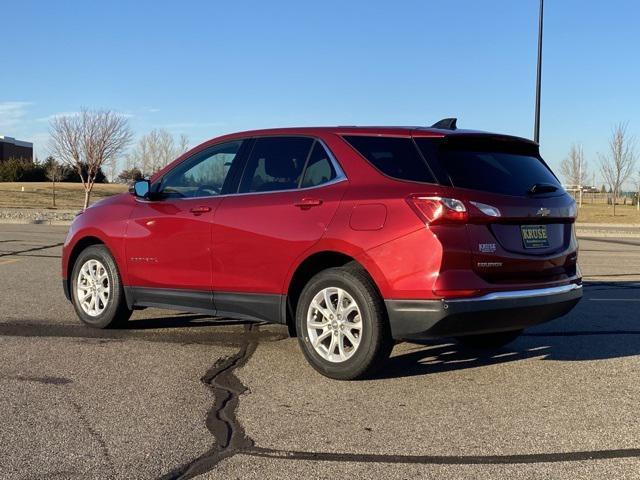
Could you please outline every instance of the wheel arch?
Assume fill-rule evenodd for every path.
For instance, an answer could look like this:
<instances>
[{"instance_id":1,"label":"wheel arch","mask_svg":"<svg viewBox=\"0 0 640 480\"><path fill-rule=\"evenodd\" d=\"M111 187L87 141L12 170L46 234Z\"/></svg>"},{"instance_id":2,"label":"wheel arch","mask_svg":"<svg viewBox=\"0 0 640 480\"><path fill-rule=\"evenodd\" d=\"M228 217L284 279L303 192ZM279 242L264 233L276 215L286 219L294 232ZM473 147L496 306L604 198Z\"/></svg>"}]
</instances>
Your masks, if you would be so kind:
<instances>
[{"instance_id":1,"label":"wheel arch","mask_svg":"<svg viewBox=\"0 0 640 480\"><path fill-rule=\"evenodd\" d=\"M95 245L102 245L109 250L112 255L114 255L102 239L93 235L87 235L77 240L70 251L66 267L67 277L65 280L67 285L67 291L70 292L72 275L72 272L76 261L81 252L90 246Z\"/></svg>"},{"instance_id":2,"label":"wheel arch","mask_svg":"<svg viewBox=\"0 0 640 480\"><path fill-rule=\"evenodd\" d=\"M313 276L320 272L329 268L340 267L349 264L357 265L364 272L370 277L378 292L382 297L379 285L374 277L362 261L362 258L336 250L322 250L310 254L299 263L291 275L287 286L285 300L283 307L283 322L287 325L290 336L296 337L295 321L296 311L298 300L304 287Z\"/></svg>"}]
</instances>

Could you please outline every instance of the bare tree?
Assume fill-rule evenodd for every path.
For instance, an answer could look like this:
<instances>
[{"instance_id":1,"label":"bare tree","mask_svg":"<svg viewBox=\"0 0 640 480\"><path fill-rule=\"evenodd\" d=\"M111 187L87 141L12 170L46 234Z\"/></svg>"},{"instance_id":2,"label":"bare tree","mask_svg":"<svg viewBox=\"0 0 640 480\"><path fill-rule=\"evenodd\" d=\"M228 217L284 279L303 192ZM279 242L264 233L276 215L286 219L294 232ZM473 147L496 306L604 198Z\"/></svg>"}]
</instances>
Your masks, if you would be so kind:
<instances>
[{"instance_id":1,"label":"bare tree","mask_svg":"<svg viewBox=\"0 0 640 480\"><path fill-rule=\"evenodd\" d=\"M560 171L567 184L576 187L584 186L588 181L588 172L587 163L585 162L583 149L580 144L573 144L567 157L561 161Z\"/></svg>"},{"instance_id":2,"label":"bare tree","mask_svg":"<svg viewBox=\"0 0 640 480\"><path fill-rule=\"evenodd\" d=\"M187 135L181 133L179 141L178 154L181 155L185 153L189 150L189 139Z\"/></svg>"},{"instance_id":3,"label":"bare tree","mask_svg":"<svg viewBox=\"0 0 640 480\"><path fill-rule=\"evenodd\" d=\"M65 169L63 165L59 163L56 159L50 156L44 162L45 173L48 179L52 181L52 206L56 208L56 182L60 182L65 173Z\"/></svg>"},{"instance_id":4,"label":"bare tree","mask_svg":"<svg viewBox=\"0 0 640 480\"><path fill-rule=\"evenodd\" d=\"M117 179L118 173L117 173L119 165L118 164L118 159L116 158L109 162L108 171L108 178L110 183L114 183Z\"/></svg>"},{"instance_id":5,"label":"bare tree","mask_svg":"<svg viewBox=\"0 0 640 480\"><path fill-rule=\"evenodd\" d=\"M636 161L635 143L633 138L627 136L627 123L620 123L613 129L612 136L609 142L609 153L599 155L601 172L605 180L609 185L612 191L613 197L613 214L615 217L616 211L616 200L623 186L632 174Z\"/></svg>"},{"instance_id":6,"label":"bare tree","mask_svg":"<svg viewBox=\"0 0 640 480\"><path fill-rule=\"evenodd\" d=\"M50 132L52 140L51 149L62 162L77 171L85 191L84 210L88 207L91 194L97 175L103 166L107 166L116 159L121 152L131 143L132 135L127 118L112 111L92 111L84 109L77 115L69 115L56 117L51 121Z\"/></svg>"},{"instance_id":7,"label":"bare tree","mask_svg":"<svg viewBox=\"0 0 640 480\"><path fill-rule=\"evenodd\" d=\"M144 175L150 175L161 169L183 153L187 151L188 147L188 139L185 135L181 135L177 144L170 132L163 129L154 129L149 133L141 137L134 148L132 152L128 155L126 163L126 169L129 170L136 168L143 172Z\"/></svg>"}]
</instances>

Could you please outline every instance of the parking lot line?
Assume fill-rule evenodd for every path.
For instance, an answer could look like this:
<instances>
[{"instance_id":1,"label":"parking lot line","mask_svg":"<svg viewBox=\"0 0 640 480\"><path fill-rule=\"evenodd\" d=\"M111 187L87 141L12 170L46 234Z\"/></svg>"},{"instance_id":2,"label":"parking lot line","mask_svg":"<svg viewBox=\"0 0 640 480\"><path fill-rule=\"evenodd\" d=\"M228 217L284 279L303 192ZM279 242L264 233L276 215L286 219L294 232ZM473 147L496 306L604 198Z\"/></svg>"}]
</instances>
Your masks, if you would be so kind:
<instances>
[{"instance_id":1,"label":"parking lot line","mask_svg":"<svg viewBox=\"0 0 640 480\"><path fill-rule=\"evenodd\" d=\"M0 261L0 265L4 265L13 263L18 262L21 260L19 259L8 259L6 260L2 260Z\"/></svg>"}]
</instances>

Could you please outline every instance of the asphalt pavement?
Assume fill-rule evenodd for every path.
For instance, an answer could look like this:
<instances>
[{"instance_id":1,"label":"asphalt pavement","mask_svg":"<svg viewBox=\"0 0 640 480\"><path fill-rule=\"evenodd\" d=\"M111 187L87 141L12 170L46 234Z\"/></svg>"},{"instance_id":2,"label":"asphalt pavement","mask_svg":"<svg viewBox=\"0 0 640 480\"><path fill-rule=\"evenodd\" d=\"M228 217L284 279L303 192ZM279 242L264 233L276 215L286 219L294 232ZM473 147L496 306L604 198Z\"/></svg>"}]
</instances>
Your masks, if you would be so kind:
<instances>
[{"instance_id":1,"label":"asphalt pavement","mask_svg":"<svg viewBox=\"0 0 640 480\"><path fill-rule=\"evenodd\" d=\"M36 225L0 225L0 478L146 479L173 478L249 479L286 478L584 478L640 478L640 422L638 414L640 381L640 238L591 236L581 239L580 262L585 279L585 297L570 315L531 329L506 348L489 353L466 350L449 340L397 344L388 367L374 380L341 383L322 377L307 365L296 343L282 327L152 309L135 312L127 329L103 331L82 327L62 293L59 275L60 251L67 227Z\"/></svg>"}]
</instances>

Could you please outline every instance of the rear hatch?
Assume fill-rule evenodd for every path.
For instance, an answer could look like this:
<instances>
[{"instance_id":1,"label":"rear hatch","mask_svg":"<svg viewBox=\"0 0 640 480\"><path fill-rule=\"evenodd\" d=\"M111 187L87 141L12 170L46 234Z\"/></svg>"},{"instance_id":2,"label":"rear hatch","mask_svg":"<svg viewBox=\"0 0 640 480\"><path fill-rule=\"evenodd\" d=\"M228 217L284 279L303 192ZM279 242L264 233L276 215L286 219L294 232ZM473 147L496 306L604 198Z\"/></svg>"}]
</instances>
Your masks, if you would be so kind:
<instances>
[{"instance_id":1,"label":"rear hatch","mask_svg":"<svg viewBox=\"0 0 640 480\"><path fill-rule=\"evenodd\" d=\"M455 197L465 202L469 210L468 230L473 270L486 281L493 283L529 283L562 281L576 274L576 255L577 245L574 233L575 203L540 156L536 143L518 138L485 134L453 134L442 138L415 137L417 144L441 184L453 187Z\"/></svg>"}]
</instances>

